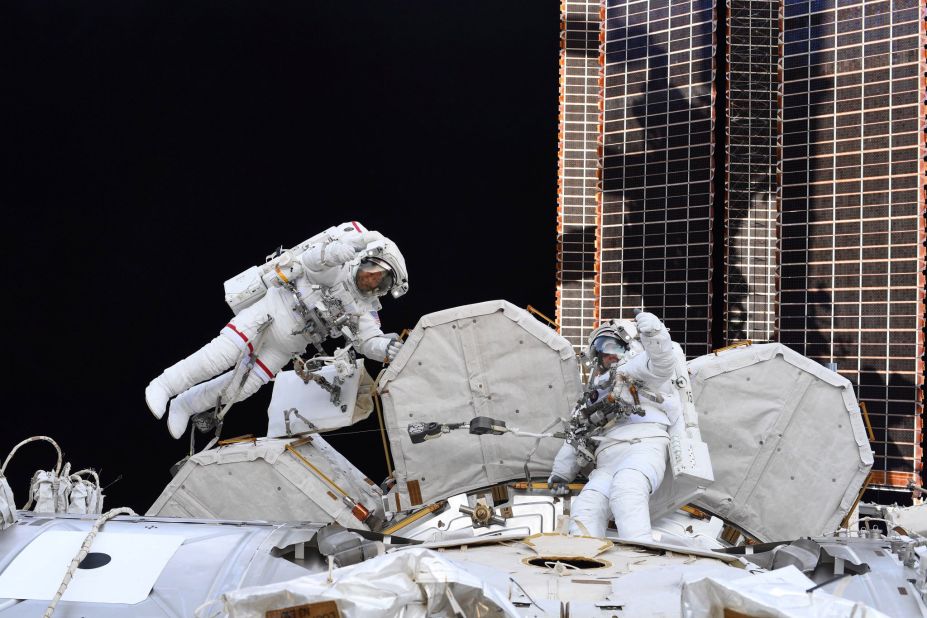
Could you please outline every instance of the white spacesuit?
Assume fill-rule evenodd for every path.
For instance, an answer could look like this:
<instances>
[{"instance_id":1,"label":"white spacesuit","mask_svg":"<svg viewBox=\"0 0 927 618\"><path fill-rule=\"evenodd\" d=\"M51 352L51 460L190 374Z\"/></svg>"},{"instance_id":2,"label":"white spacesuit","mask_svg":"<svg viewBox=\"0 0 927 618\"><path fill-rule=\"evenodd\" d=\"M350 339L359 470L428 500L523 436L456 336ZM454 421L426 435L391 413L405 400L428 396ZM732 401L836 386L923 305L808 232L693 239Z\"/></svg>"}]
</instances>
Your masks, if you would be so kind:
<instances>
[{"instance_id":1,"label":"white spacesuit","mask_svg":"<svg viewBox=\"0 0 927 618\"><path fill-rule=\"evenodd\" d=\"M161 419L171 398L168 428L174 439L182 436L192 415L212 409L233 378L234 368L241 360L250 358L252 364L234 401L240 401L248 397L273 378L295 355L304 353L310 344L317 345L330 336L344 336L348 343L366 357L379 361L395 357L402 345L398 337L385 335L380 328L377 312L380 307L379 297L389 291L396 298L408 291L408 279L404 259L395 244L377 232L367 230L354 220L334 227L268 262L262 270L254 266L236 279L254 272L263 276L243 294L227 294L226 299L237 313L211 342L167 369L150 383L145 391L146 401L153 414Z\"/></svg>"},{"instance_id":2,"label":"white spacesuit","mask_svg":"<svg viewBox=\"0 0 927 618\"><path fill-rule=\"evenodd\" d=\"M591 439L599 444L595 447L595 467L579 496L572 501L570 534L604 537L610 512L614 518L619 536L630 539L651 540L649 497L661 484L665 473L670 420L679 414L679 396L669 379L674 375L675 361L671 337L661 321L651 313L639 313L634 321L613 321L594 331L590 338L590 353L599 365L590 378L597 387L609 381L609 367L616 364L617 374L631 379L642 385L640 392L625 388L615 395L643 410L643 415L631 414ZM582 467L572 444L564 444L556 456L549 483L553 486L572 481ZM606 397L615 391L598 388L594 397ZM639 343L634 332L639 332Z\"/></svg>"}]
</instances>

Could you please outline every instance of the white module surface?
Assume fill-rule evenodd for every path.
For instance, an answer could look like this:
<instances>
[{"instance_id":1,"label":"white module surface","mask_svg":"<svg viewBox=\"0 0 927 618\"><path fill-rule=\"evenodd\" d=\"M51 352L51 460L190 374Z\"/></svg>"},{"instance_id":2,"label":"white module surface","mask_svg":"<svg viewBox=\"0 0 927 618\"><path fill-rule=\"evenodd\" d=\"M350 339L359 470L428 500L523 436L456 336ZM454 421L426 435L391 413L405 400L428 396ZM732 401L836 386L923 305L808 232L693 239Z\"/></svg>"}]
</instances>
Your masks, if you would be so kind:
<instances>
[{"instance_id":1,"label":"white module surface","mask_svg":"<svg viewBox=\"0 0 927 618\"><path fill-rule=\"evenodd\" d=\"M185 537L176 535L118 533L99 532L95 538L90 550L91 558L84 563L106 562L95 568L78 568L61 600L81 602L135 604L145 600L165 566L183 542ZM72 560L86 537L86 531L49 531L40 535L25 547L0 575L0 598L51 600L57 591Z\"/></svg>"}]
</instances>

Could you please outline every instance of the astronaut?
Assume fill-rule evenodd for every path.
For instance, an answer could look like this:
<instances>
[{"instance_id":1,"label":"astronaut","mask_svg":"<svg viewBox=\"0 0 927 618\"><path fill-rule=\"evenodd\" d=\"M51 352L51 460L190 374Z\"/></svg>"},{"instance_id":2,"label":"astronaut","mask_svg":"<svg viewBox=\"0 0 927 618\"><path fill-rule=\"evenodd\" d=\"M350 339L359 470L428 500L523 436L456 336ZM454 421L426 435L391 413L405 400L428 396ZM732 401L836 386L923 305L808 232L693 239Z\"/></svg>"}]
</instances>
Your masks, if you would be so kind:
<instances>
[{"instance_id":1,"label":"astronaut","mask_svg":"<svg viewBox=\"0 0 927 618\"><path fill-rule=\"evenodd\" d=\"M609 369L615 364L619 379L628 378L643 386L637 390L624 387L618 395L624 402L636 404L643 415L633 414L621 418L601 434L593 436L595 465L584 488L572 502L570 534L604 537L610 512L621 538L652 541L649 505L650 495L661 485L665 471L671 418L677 418L680 409L679 396L669 381L674 374L675 362L672 340L663 323L652 313L639 313L634 320L611 321L591 333L588 353L596 365L589 381L597 388L591 398L604 397L616 391L603 387L610 379ZM582 460L573 444L565 443L556 456L549 482L550 486L559 488L575 478L582 466Z\"/></svg>"},{"instance_id":2,"label":"astronaut","mask_svg":"<svg viewBox=\"0 0 927 618\"><path fill-rule=\"evenodd\" d=\"M237 313L211 342L167 369L150 383L145 391L146 403L157 419L162 418L170 403L167 429L176 440L183 436L190 416L215 408L222 393L237 392L234 402L247 398L269 381L296 355L304 353L311 343L318 349L321 342L332 336L344 336L350 346L368 358L379 361L395 358L403 344L396 335L384 335L379 323L380 297L390 291L396 299L408 290L408 278L404 258L395 244L378 232L369 231L355 220L333 227L269 261L263 268L253 267L237 278L250 275L258 282L241 294L226 294L226 300ZM250 359L250 365L238 390L229 387L237 365Z\"/></svg>"}]
</instances>

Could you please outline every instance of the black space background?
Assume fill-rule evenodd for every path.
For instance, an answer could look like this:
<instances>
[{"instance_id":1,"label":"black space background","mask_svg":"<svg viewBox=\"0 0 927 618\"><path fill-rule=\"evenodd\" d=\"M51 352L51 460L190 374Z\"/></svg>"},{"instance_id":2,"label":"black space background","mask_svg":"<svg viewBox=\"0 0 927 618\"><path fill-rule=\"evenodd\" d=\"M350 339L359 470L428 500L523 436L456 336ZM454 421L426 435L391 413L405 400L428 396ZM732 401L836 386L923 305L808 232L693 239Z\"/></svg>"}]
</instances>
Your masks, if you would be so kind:
<instances>
[{"instance_id":1,"label":"black space background","mask_svg":"<svg viewBox=\"0 0 927 618\"><path fill-rule=\"evenodd\" d=\"M3 363L0 457L22 438L44 433L57 439L73 466L101 469L104 484L123 478L108 489L108 505L146 510L169 479L168 467L186 453L187 441L174 441L144 406L143 387L161 370L211 339L232 313L223 302L222 283L281 245L290 246L333 224L353 218L392 237L404 252L410 271L410 292L398 301L386 298L381 316L387 332L413 326L421 314L495 297L553 312L555 261L557 117L558 2L533 0L417 1L114 0L87 2L20 0L0 8L2 134ZM330 440L377 482L386 474L377 433L366 432ZM26 501L27 480L35 469L54 465L51 448L33 444L19 452L7 471L20 506ZM264 432L269 386L230 413L224 436Z\"/></svg>"}]
</instances>

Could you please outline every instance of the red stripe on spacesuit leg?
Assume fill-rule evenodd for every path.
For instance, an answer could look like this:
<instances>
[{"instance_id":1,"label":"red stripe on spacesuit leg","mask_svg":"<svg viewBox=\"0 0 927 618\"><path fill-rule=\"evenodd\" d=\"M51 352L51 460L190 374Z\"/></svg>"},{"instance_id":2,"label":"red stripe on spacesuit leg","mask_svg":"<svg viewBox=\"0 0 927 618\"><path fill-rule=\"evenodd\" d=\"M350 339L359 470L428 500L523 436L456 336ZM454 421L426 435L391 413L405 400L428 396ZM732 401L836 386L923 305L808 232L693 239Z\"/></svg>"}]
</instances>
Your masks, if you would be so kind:
<instances>
[{"instance_id":1,"label":"red stripe on spacesuit leg","mask_svg":"<svg viewBox=\"0 0 927 618\"><path fill-rule=\"evenodd\" d=\"M255 363L263 370L268 377L269 379L273 379L274 375L266 366L260 359L255 359Z\"/></svg>"},{"instance_id":2,"label":"red stripe on spacesuit leg","mask_svg":"<svg viewBox=\"0 0 927 618\"><path fill-rule=\"evenodd\" d=\"M356 221L351 221L352 224L359 233L362 233L362 231L360 227Z\"/></svg>"},{"instance_id":3,"label":"red stripe on spacesuit leg","mask_svg":"<svg viewBox=\"0 0 927 618\"><path fill-rule=\"evenodd\" d=\"M225 326L240 336L243 341L248 345L249 352L253 353L253 346L249 341L248 337L237 329L232 323L229 323Z\"/></svg>"}]
</instances>

